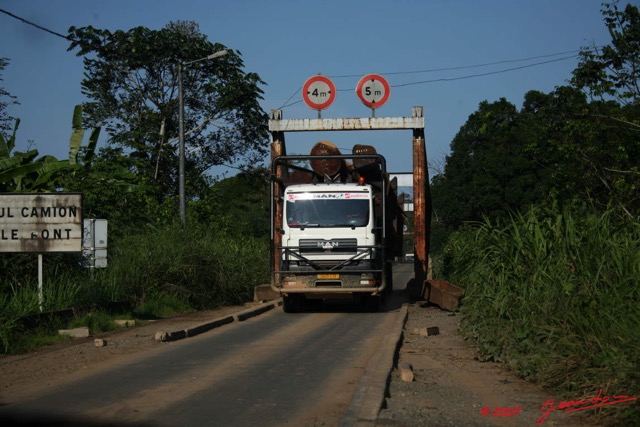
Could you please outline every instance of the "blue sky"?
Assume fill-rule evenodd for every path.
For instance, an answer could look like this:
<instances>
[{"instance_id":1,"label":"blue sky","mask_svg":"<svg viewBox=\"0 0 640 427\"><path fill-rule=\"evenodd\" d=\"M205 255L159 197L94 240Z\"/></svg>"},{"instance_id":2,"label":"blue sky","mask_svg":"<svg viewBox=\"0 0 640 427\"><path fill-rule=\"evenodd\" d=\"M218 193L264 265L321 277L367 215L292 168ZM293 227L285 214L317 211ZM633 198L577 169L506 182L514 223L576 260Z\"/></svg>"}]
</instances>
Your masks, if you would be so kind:
<instances>
[{"instance_id":1,"label":"blue sky","mask_svg":"<svg viewBox=\"0 0 640 427\"><path fill-rule=\"evenodd\" d=\"M519 108L527 90L548 92L566 83L578 61L573 58L487 76L444 81L461 77L504 70L562 58L585 46L609 44L610 38L600 12L601 0L315 0L170 0L0 0L0 8L64 35L70 26L92 26L113 31L142 26L158 30L171 21L190 20L199 23L201 32L212 42L219 42L242 53L246 72L257 72L265 82L263 108L268 112L289 103L283 110L285 118L315 118L318 114L302 102L299 90L307 78L319 73L331 77L339 91L334 103L322 113L323 117L368 117L372 113L356 96L354 90L360 77L373 72L384 75L391 85L391 95L386 105L376 111L376 116L410 116L412 106L424 106L428 161L441 165L456 133L483 100L494 101L504 97ZM73 107L84 100L79 87L83 72L82 60L67 50L67 41L0 13L0 56L10 60L0 85L18 98L20 105L11 108L8 113L22 120L18 134L18 149L37 148L41 155L50 154L63 159L67 157ZM345 132L326 134L286 134L288 152L306 152L311 143L329 138L340 147L350 147L356 143L373 143L387 159L390 171L402 172L411 171L411 131L380 131L376 132ZM538 59L454 70L450 68L532 58ZM444 68L450 69L445 71L415 72ZM425 81L431 82L395 87Z\"/></svg>"}]
</instances>

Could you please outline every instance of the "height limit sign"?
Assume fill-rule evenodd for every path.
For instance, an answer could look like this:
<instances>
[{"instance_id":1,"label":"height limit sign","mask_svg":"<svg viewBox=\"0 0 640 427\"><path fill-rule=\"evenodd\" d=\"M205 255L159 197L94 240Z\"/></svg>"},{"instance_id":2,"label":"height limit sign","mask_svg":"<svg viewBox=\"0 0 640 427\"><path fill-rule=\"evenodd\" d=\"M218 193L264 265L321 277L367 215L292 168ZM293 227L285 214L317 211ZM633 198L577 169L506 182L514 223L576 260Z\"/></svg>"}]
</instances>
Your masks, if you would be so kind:
<instances>
[{"instance_id":1,"label":"height limit sign","mask_svg":"<svg viewBox=\"0 0 640 427\"><path fill-rule=\"evenodd\" d=\"M304 84L302 90L302 96L305 103L311 108L319 111L328 107L332 104L335 99L337 91L333 82L328 78L322 75L317 75L308 79Z\"/></svg>"},{"instance_id":2,"label":"height limit sign","mask_svg":"<svg viewBox=\"0 0 640 427\"><path fill-rule=\"evenodd\" d=\"M359 99L368 107L374 109L380 107L386 103L390 95L390 87L388 81L383 76L376 74L368 74L360 79L356 88L356 93Z\"/></svg>"}]
</instances>

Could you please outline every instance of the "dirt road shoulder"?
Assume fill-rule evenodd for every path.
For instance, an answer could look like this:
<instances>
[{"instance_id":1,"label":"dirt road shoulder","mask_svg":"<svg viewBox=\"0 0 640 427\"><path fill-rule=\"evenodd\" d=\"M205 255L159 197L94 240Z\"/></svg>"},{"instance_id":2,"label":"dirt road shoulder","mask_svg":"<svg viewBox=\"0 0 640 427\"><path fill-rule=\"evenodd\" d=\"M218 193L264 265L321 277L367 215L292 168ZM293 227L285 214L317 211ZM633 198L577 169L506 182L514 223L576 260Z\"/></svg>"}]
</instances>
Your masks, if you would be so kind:
<instances>
[{"instance_id":1,"label":"dirt road shoulder","mask_svg":"<svg viewBox=\"0 0 640 427\"><path fill-rule=\"evenodd\" d=\"M42 347L24 354L0 357L0 404L17 400L21 397L58 384L69 381L117 363L123 363L133 355L154 350L172 344L171 342L162 342L156 339L156 335L160 332L174 333L187 330L227 316L236 316L249 310L260 308L262 304L248 303L243 306L232 306L186 314L170 318L146 322L142 325L94 335L88 338L71 340L51 346ZM104 340L105 346L97 347L93 341L98 338Z\"/></svg>"},{"instance_id":2,"label":"dirt road shoulder","mask_svg":"<svg viewBox=\"0 0 640 427\"><path fill-rule=\"evenodd\" d=\"M411 364L414 376L413 382L403 382L397 369L392 371L386 407L380 412L376 426L535 426L536 422L543 413L539 408L549 399L554 397L540 388L517 377L502 364L479 361L477 351L459 334L460 314L448 312L433 306L423 307L419 303L409 305L408 319L405 325L403 341L398 356L397 366ZM579 426L592 425L588 414L568 414L554 411L542 425L553 426ZM429 330L430 334L425 333L428 328L438 328Z\"/></svg>"}]
</instances>

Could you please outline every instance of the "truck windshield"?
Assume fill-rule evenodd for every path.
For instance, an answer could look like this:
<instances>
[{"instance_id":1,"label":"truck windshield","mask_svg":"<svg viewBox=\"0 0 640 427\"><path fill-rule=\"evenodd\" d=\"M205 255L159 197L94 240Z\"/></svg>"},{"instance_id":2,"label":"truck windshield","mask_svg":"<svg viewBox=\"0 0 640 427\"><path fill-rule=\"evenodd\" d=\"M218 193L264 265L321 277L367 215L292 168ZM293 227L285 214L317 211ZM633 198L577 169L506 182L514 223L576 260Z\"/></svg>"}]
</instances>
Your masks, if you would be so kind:
<instances>
[{"instance_id":1,"label":"truck windshield","mask_svg":"<svg viewBox=\"0 0 640 427\"><path fill-rule=\"evenodd\" d=\"M288 226L294 228L317 227L363 227L367 225L369 221L369 199L351 199L347 198L331 199L309 198L307 199L291 199L287 200L284 215L285 213Z\"/></svg>"}]
</instances>

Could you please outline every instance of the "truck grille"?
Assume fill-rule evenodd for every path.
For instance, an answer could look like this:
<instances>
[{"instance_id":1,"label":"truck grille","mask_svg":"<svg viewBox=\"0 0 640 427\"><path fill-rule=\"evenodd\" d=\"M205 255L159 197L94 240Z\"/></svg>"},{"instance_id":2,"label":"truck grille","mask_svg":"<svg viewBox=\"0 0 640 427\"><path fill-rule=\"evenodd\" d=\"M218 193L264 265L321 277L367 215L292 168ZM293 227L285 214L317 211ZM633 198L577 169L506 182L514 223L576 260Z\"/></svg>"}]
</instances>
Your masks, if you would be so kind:
<instances>
[{"instance_id":1,"label":"truck grille","mask_svg":"<svg viewBox=\"0 0 640 427\"><path fill-rule=\"evenodd\" d=\"M303 239L299 241L300 249L300 253L313 254L311 253L320 254L339 253L343 254L347 253L354 254L357 252L357 239L350 238L348 239Z\"/></svg>"}]
</instances>

